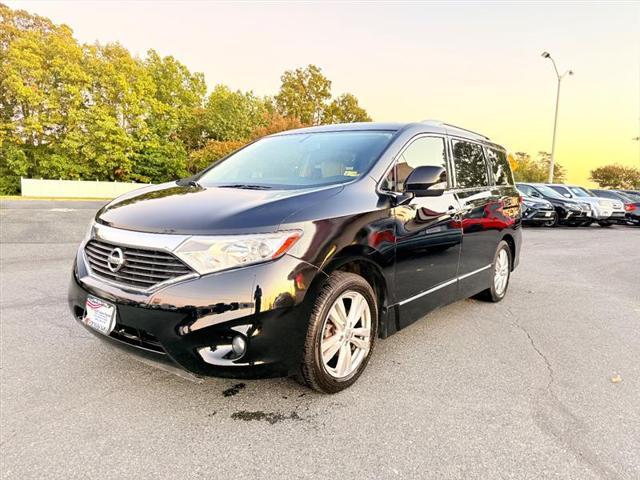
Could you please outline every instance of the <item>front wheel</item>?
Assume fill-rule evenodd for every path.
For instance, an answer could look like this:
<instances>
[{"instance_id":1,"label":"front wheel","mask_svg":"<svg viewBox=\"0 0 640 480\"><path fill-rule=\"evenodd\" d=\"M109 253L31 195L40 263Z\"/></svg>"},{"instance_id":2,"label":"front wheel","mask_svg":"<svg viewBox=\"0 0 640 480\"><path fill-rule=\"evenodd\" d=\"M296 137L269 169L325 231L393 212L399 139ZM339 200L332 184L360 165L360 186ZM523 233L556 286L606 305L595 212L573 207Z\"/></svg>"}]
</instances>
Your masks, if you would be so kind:
<instances>
[{"instance_id":1,"label":"front wheel","mask_svg":"<svg viewBox=\"0 0 640 480\"><path fill-rule=\"evenodd\" d=\"M359 275L343 272L334 272L321 288L314 305L310 319L304 347L303 359L298 378L300 382L318 391L326 393L336 393L352 385L365 369L372 352L377 334L378 319L376 297L370 284Z\"/></svg>"},{"instance_id":2,"label":"front wheel","mask_svg":"<svg viewBox=\"0 0 640 480\"><path fill-rule=\"evenodd\" d=\"M479 299L492 302L498 302L502 300L506 294L509 284L511 269L513 259L510 247L506 241L502 240L498 245L494 258L492 269L492 280L491 287L485 290L478 295Z\"/></svg>"},{"instance_id":3,"label":"front wheel","mask_svg":"<svg viewBox=\"0 0 640 480\"><path fill-rule=\"evenodd\" d=\"M612 222L606 221L601 221L599 222L598 222L601 227L610 227L612 226Z\"/></svg>"}]
</instances>

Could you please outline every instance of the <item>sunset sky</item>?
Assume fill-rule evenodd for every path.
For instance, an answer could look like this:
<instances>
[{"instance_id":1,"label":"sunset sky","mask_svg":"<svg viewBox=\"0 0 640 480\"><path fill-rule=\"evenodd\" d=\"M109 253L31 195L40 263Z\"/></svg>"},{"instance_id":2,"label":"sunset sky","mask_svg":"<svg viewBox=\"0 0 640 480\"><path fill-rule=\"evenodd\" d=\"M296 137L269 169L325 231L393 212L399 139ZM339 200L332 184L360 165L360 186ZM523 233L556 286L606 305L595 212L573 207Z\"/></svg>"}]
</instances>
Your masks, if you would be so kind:
<instances>
[{"instance_id":1,"label":"sunset sky","mask_svg":"<svg viewBox=\"0 0 640 480\"><path fill-rule=\"evenodd\" d=\"M518 4L469 2L459 3L245 3L169 2L22 2L2 0L12 8L21 8L70 26L80 42L119 42L140 56L149 48L177 58L194 71L204 72L209 87L219 83L261 94L274 94L280 85L279 75L285 70L314 63L333 81L333 93L353 92L376 121L412 121L438 119L484 133L512 151L536 152L551 149L556 80L551 62L540 57L542 50L551 52L562 71L571 68L576 73L562 82L556 159L568 169L570 182L585 183L593 167L614 162L640 167L640 142L632 140L640 135L640 2Z\"/></svg>"}]
</instances>

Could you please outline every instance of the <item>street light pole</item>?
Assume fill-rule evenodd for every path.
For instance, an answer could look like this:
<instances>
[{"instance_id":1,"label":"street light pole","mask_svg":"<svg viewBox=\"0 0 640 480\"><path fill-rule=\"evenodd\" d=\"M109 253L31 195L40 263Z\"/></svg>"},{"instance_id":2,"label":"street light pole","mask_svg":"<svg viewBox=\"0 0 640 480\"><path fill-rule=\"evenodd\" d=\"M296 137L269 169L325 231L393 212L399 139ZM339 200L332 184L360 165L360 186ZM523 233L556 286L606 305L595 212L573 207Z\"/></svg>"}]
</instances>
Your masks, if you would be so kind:
<instances>
[{"instance_id":1,"label":"street light pole","mask_svg":"<svg viewBox=\"0 0 640 480\"><path fill-rule=\"evenodd\" d=\"M548 52L543 52L541 57L550 59L553 65L557 78L557 89L555 109L554 122L552 141L552 148L549 169L549 183L553 183L555 158L555 150L557 127L560 94L561 82L565 75L573 75L573 70L568 70L561 75L558 70L555 61Z\"/></svg>"}]
</instances>

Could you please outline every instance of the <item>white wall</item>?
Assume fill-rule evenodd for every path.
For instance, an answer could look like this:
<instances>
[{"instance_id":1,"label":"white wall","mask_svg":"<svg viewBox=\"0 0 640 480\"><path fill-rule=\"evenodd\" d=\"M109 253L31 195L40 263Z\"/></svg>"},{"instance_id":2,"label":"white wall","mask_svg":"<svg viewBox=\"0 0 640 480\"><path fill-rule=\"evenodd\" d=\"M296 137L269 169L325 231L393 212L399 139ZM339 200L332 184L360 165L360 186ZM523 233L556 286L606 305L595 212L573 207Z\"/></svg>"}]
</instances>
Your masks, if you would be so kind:
<instances>
[{"instance_id":1,"label":"white wall","mask_svg":"<svg viewBox=\"0 0 640 480\"><path fill-rule=\"evenodd\" d=\"M56 180L34 179L21 178L21 192L22 196L36 197L55 197L78 198L98 198L111 199L128 192L148 185L149 184L136 183L93 181L67 180Z\"/></svg>"}]
</instances>

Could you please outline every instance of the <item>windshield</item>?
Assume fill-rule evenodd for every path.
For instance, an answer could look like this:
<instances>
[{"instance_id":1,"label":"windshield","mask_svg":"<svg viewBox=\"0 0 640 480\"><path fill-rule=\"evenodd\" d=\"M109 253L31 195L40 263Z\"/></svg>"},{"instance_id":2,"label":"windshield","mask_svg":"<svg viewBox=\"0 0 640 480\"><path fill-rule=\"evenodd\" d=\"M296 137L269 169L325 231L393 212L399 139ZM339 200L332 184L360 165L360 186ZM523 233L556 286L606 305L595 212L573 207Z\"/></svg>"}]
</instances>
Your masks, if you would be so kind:
<instances>
[{"instance_id":1,"label":"windshield","mask_svg":"<svg viewBox=\"0 0 640 480\"><path fill-rule=\"evenodd\" d=\"M544 185L537 185L535 188L537 189L546 196L565 200L567 199L553 189Z\"/></svg>"},{"instance_id":2,"label":"windshield","mask_svg":"<svg viewBox=\"0 0 640 480\"><path fill-rule=\"evenodd\" d=\"M269 188L298 188L343 183L353 180L368 171L389 143L394 132L378 131L352 131L348 132L324 132L301 134L293 134L264 138L244 148L206 171L197 181L204 186L222 186L242 188L260 187Z\"/></svg>"},{"instance_id":3,"label":"windshield","mask_svg":"<svg viewBox=\"0 0 640 480\"><path fill-rule=\"evenodd\" d=\"M619 195L623 198L632 203L640 202L640 195L635 194L627 192L618 192Z\"/></svg>"},{"instance_id":4,"label":"windshield","mask_svg":"<svg viewBox=\"0 0 640 480\"><path fill-rule=\"evenodd\" d=\"M593 197L594 195L579 187L571 187L569 188L576 196L581 197Z\"/></svg>"}]
</instances>

